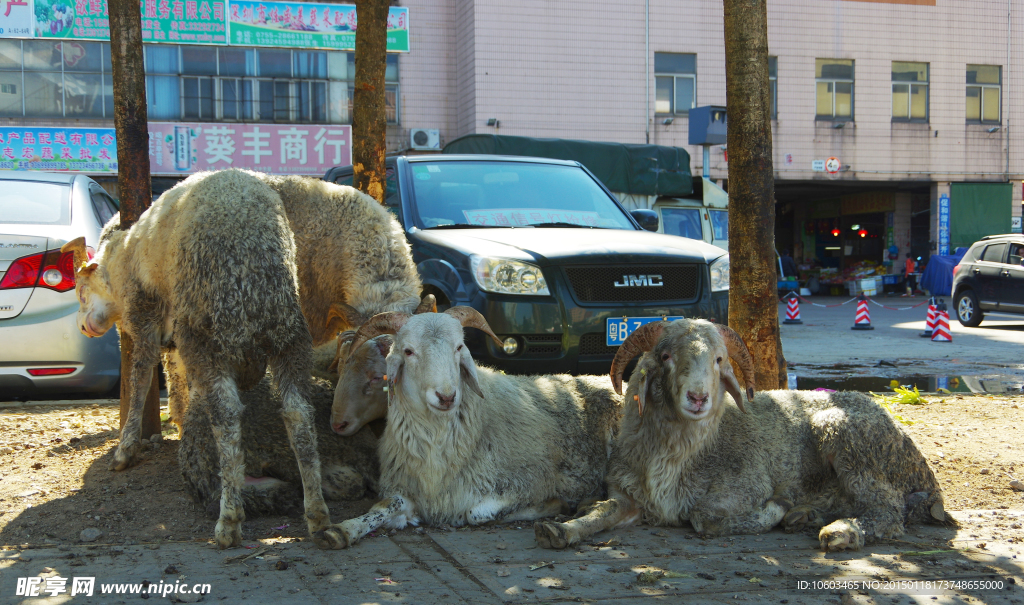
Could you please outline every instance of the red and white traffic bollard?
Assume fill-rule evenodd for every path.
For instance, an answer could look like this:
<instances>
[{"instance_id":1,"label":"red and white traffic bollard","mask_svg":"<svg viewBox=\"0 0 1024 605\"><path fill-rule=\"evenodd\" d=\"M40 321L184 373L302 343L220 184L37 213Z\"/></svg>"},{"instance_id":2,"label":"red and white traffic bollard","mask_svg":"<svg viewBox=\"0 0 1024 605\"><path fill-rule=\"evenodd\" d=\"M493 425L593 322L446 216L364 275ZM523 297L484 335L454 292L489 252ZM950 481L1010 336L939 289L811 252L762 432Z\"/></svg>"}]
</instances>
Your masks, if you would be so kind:
<instances>
[{"instance_id":1,"label":"red and white traffic bollard","mask_svg":"<svg viewBox=\"0 0 1024 605\"><path fill-rule=\"evenodd\" d=\"M868 299L864 294L860 294L858 300L855 318L855 323L851 329L856 330L873 330L870 321L870 316L868 308Z\"/></svg>"},{"instance_id":2,"label":"red and white traffic bollard","mask_svg":"<svg viewBox=\"0 0 1024 605\"><path fill-rule=\"evenodd\" d=\"M802 324L799 307L798 297L795 294L791 293L787 301L786 319L782 322L785 324Z\"/></svg>"},{"instance_id":3,"label":"red and white traffic bollard","mask_svg":"<svg viewBox=\"0 0 1024 605\"><path fill-rule=\"evenodd\" d=\"M923 332L918 335L921 337L928 338L932 337L935 328L936 318L936 298L932 296L929 300L926 319L926 326Z\"/></svg>"},{"instance_id":4,"label":"red and white traffic bollard","mask_svg":"<svg viewBox=\"0 0 1024 605\"><path fill-rule=\"evenodd\" d=\"M951 332L949 324L949 318L945 303L940 301L936 308L936 322L933 333L931 337L932 342L952 342Z\"/></svg>"}]
</instances>

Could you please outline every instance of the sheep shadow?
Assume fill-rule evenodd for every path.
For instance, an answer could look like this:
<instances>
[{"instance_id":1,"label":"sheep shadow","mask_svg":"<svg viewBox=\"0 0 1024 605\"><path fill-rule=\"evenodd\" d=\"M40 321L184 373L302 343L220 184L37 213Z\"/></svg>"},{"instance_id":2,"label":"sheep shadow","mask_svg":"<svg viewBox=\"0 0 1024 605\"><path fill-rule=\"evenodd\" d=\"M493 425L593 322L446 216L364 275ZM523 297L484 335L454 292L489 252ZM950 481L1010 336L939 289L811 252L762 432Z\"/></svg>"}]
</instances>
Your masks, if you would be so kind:
<instances>
[{"instance_id":1,"label":"sheep shadow","mask_svg":"<svg viewBox=\"0 0 1024 605\"><path fill-rule=\"evenodd\" d=\"M96 431L70 439L55 438L45 445L15 452L2 480L0 509L20 507L23 500L27 507L11 517L0 515L0 544L13 545L75 544L81 542L86 529L100 530L96 543L206 542L212 539L216 521L189 498L177 461L178 441L171 426L164 424L165 433L171 433L161 443L145 446L138 464L119 472L109 470L119 435L117 430ZM243 539L248 540L267 538L308 538L299 502L295 514L253 517L243 523ZM328 502L332 517L338 521L367 512L374 500Z\"/></svg>"}]
</instances>

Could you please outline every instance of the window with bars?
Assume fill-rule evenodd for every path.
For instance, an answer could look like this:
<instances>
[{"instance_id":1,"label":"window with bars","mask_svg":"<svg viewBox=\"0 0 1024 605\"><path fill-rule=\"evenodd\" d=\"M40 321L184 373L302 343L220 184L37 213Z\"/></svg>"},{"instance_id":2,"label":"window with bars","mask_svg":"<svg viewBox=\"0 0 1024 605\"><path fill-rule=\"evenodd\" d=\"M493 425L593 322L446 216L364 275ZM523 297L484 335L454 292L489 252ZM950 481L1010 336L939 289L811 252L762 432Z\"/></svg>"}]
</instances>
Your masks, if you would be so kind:
<instances>
[{"instance_id":1,"label":"window with bars","mask_svg":"<svg viewBox=\"0 0 1024 605\"><path fill-rule=\"evenodd\" d=\"M816 120L850 121L854 119L854 61L838 59L816 59Z\"/></svg>"},{"instance_id":2,"label":"window with bars","mask_svg":"<svg viewBox=\"0 0 1024 605\"><path fill-rule=\"evenodd\" d=\"M892 88L892 121L915 122L927 122L929 117L929 63L903 62L893 61L891 70Z\"/></svg>"},{"instance_id":3,"label":"window with bars","mask_svg":"<svg viewBox=\"0 0 1024 605\"><path fill-rule=\"evenodd\" d=\"M999 124L1001 120L1001 67L986 65L967 65L966 76L966 122L971 123L978 123Z\"/></svg>"},{"instance_id":4,"label":"window with bars","mask_svg":"<svg viewBox=\"0 0 1024 605\"><path fill-rule=\"evenodd\" d=\"M113 118L113 94L110 64L110 49L107 43L91 42L39 40L0 40L0 117L30 117Z\"/></svg>"}]
</instances>

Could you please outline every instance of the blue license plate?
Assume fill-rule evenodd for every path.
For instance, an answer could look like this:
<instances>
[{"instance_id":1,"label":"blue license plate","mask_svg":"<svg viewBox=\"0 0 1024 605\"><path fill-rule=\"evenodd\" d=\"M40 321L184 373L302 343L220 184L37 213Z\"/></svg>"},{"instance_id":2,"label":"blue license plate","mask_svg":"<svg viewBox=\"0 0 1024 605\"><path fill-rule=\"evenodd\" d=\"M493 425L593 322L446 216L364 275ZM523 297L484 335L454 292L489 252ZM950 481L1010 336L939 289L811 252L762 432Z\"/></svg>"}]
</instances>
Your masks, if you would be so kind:
<instances>
[{"instance_id":1,"label":"blue license plate","mask_svg":"<svg viewBox=\"0 0 1024 605\"><path fill-rule=\"evenodd\" d=\"M681 316L659 316L655 317L644 317L610 318L606 318L606 346L617 346L622 344L631 332L643 325L653 322L665 320L669 321L673 321L684 318Z\"/></svg>"}]
</instances>

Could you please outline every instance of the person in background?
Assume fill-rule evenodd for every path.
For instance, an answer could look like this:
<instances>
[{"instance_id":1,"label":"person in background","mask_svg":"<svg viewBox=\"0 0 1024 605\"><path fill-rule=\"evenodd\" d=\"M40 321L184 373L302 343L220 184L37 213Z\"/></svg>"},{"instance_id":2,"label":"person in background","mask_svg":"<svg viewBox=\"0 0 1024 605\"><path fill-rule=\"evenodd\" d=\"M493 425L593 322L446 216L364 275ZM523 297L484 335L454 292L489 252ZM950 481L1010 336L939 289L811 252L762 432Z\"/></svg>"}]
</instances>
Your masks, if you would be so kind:
<instances>
[{"instance_id":1,"label":"person in background","mask_svg":"<svg viewBox=\"0 0 1024 605\"><path fill-rule=\"evenodd\" d=\"M906 293L902 295L904 297L913 295L916 285L916 278L914 274L916 271L916 263L909 250L906 255L904 275L906 287Z\"/></svg>"},{"instance_id":2,"label":"person in background","mask_svg":"<svg viewBox=\"0 0 1024 605\"><path fill-rule=\"evenodd\" d=\"M797 276L797 268L794 260L790 255L788 249L782 251L780 258L783 272L783 276Z\"/></svg>"}]
</instances>

